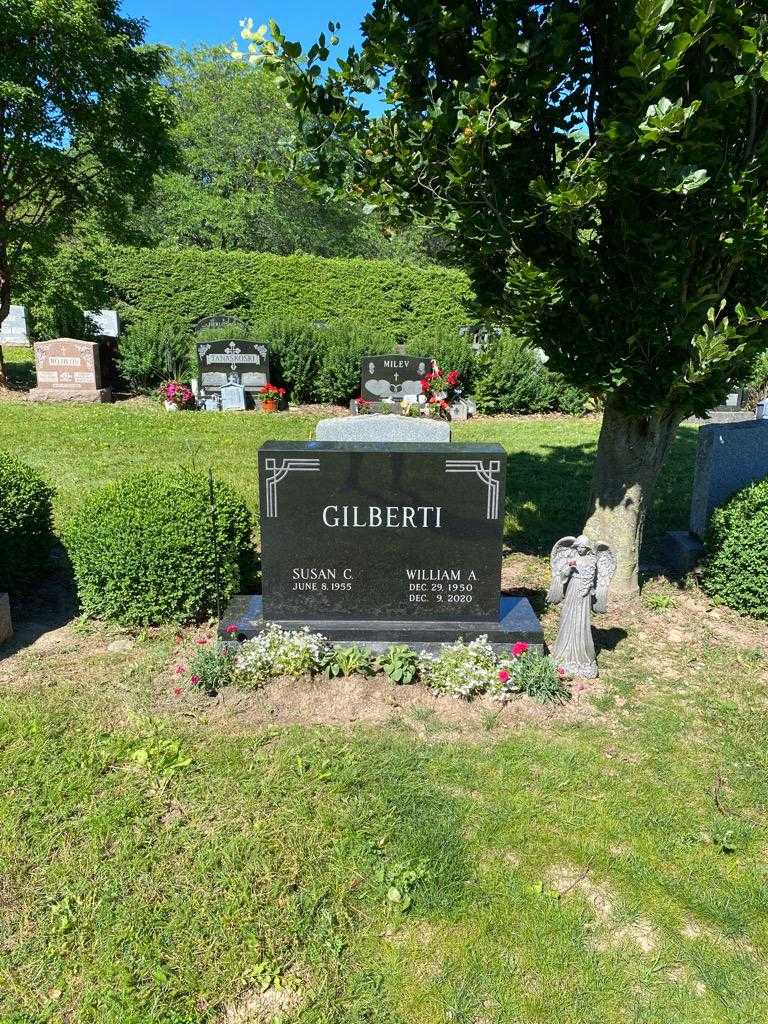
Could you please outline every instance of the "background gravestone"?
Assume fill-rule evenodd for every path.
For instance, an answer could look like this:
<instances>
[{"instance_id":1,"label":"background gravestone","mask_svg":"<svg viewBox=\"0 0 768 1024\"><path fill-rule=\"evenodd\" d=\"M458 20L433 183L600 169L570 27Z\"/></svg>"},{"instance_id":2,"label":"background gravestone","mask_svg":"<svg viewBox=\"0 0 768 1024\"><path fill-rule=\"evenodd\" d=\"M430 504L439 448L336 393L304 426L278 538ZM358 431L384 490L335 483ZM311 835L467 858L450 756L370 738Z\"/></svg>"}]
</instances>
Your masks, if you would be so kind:
<instances>
[{"instance_id":1,"label":"background gravestone","mask_svg":"<svg viewBox=\"0 0 768 1024\"><path fill-rule=\"evenodd\" d=\"M0 345L13 346L29 346L30 342L26 307L19 305L11 305L8 314L0 326Z\"/></svg>"},{"instance_id":2,"label":"background gravestone","mask_svg":"<svg viewBox=\"0 0 768 1024\"><path fill-rule=\"evenodd\" d=\"M34 347L37 379L37 387L29 392L30 399L38 401L50 400L54 401L111 402L111 389L102 386L99 344L70 338L60 338L49 341L36 343Z\"/></svg>"},{"instance_id":3,"label":"background gravestone","mask_svg":"<svg viewBox=\"0 0 768 1024\"><path fill-rule=\"evenodd\" d=\"M220 395L222 387L228 383L241 384L247 394L255 397L263 385L269 382L269 363L267 346L253 341L239 340L214 341L197 342L196 346L198 361L198 392L201 399Z\"/></svg>"},{"instance_id":4,"label":"background gravestone","mask_svg":"<svg viewBox=\"0 0 768 1024\"><path fill-rule=\"evenodd\" d=\"M221 313L204 317L195 323L192 329L196 334L209 329L219 329L223 328L236 327L244 333L247 333L249 329L248 325L240 318L235 315L226 313Z\"/></svg>"},{"instance_id":5,"label":"background gravestone","mask_svg":"<svg viewBox=\"0 0 768 1024\"><path fill-rule=\"evenodd\" d=\"M415 401L421 393L421 380L432 368L433 360L429 358L413 357L389 354L363 357L361 364L361 396L367 400L377 402L388 400L399 402L406 400Z\"/></svg>"},{"instance_id":6,"label":"background gravestone","mask_svg":"<svg viewBox=\"0 0 768 1024\"><path fill-rule=\"evenodd\" d=\"M363 643L376 649L398 642L421 648L485 635L501 651L519 639L542 648L542 629L526 598L501 598L502 533L505 508L506 453L500 444L296 442L269 441L259 451L263 595L237 597L226 610L220 629L234 623L245 636L254 636L272 621L293 629L308 623L332 641Z\"/></svg>"},{"instance_id":7,"label":"background gravestone","mask_svg":"<svg viewBox=\"0 0 768 1024\"><path fill-rule=\"evenodd\" d=\"M229 382L222 386L220 393L221 403L221 410L240 411L245 410L246 406L245 397L245 391L242 385L237 383Z\"/></svg>"},{"instance_id":8,"label":"background gravestone","mask_svg":"<svg viewBox=\"0 0 768 1024\"><path fill-rule=\"evenodd\" d=\"M733 423L707 424L699 428L690 523L690 532L704 538L711 512L744 486L768 476L768 420L760 419Z\"/></svg>"}]
</instances>

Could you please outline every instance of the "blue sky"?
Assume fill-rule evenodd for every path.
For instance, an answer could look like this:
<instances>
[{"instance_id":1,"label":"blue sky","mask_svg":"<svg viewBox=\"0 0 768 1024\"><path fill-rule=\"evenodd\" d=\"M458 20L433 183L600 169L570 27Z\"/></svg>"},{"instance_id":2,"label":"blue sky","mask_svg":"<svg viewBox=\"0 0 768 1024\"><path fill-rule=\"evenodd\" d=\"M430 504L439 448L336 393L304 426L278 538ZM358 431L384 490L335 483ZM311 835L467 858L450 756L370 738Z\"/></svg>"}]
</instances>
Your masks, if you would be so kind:
<instances>
[{"instance_id":1,"label":"blue sky","mask_svg":"<svg viewBox=\"0 0 768 1024\"><path fill-rule=\"evenodd\" d=\"M251 17L257 25L273 17L290 39L298 39L304 44L310 44L332 19L341 22L341 47L359 41L359 24L370 3L365 0L323 0L322 4L314 0L279 0L271 5L253 0L188 0L183 4L169 0L123 0L121 7L123 14L133 17L143 17L148 23L147 37L149 41L163 43L174 46L192 46L202 43L223 43L239 37L241 19Z\"/></svg>"}]
</instances>

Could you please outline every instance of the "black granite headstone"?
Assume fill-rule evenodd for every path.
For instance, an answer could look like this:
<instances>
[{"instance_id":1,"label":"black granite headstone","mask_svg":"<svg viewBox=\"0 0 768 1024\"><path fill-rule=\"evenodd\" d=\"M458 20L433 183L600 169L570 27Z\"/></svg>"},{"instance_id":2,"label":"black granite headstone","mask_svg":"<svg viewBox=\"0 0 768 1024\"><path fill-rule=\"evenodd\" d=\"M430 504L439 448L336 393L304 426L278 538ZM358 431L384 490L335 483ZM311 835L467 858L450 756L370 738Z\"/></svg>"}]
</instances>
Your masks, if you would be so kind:
<instances>
[{"instance_id":1,"label":"black granite headstone","mask_svg":"<svg viewBox=\"0 0 768 1024\"><path fill-rule=\"evenodd\" d=\"M415 401L421 393L421 380L432 368L432 359L389 354L363 357L361 368L361 396L369 401L380 402L387 400L398 402L406 400Z\"/></svg>"},{"instance_id":2,"label":"black granite headstone","mask_svg":"<svg viewBox=\"0 0 768 1024\"><path fill-rule=\"evenodd\" d=\"M421 444L361 442L270 442L259 453L263 596L235 598L221 623L236 623L245 635L254 635L272 621L293 629L308 623L332 640L380 645L405 642L421 648L485 634L498 646L521 640L541 645L541 627L526 599L500 599L506 453L499 444Z\"/></svg>"},{"instance_id":3,"label":"black granite headstone","mask_svg":"<svg viewBox=\"0 0 768 1024\"><path fill-rule=\"evenodd\" d=\"M200 397L204 398L220 394L222 386L228 383L242 384L247 394L255 395L263 385L269 381L269 363L267 346L253 341L239 340L197 342L196 346L198 359L198 385Z\"/></svg>"}]
</instances>

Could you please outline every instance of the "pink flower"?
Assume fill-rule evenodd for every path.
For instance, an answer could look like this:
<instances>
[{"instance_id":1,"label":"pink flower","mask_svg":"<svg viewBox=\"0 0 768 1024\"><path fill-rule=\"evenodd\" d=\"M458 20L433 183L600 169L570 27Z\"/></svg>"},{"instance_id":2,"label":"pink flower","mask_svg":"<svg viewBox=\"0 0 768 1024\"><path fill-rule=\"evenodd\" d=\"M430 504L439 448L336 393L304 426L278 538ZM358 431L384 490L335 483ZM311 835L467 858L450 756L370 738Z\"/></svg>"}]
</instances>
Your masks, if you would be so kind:
<instances>
[{"instance_id":1,"label":"pink flower","mask_svg":"<svg viewBox=\"0 0 768 1024\"><path fill-rule=\"evenodd\" d=\"M178 675L184 674L186 671L186 666L180 664L176 666L175 673Z\"/></svg>"},{"instance_id":2,"label":"pink flower","mask_svg":"<svg viewBox=\"0 0 768 1024\"><path fill-rule=\"evenodd\" d=\"M174 696L178 697L181 695L182 691L180 687L175 687L173 691Z\"/></svg>"},{"instance_id":3,"label":"pink flower","mask_svg":"<svg viewBox=\"0 0 768 1024\"><path fill-rule=\"evenodd\" d=\"M563 667L558 667L557 670L557 674L562 678L564 677L566 673Z\"/></svg>"},{"instance_id":4,"label":"pink flower","mask_svg":"<svg viewBox=\"0 0 768 1024\"><path fill-rule=\"evenodd\" d=\"M510 674L508 670L504 669L500 669L498 677L502 683L508 682L510 678Z\"/></svg>"},{"instance_id":5,"label":"pink flower","mask_svg":"<svg viewBox=\"0 0 768 1024\"><path fill-rule=\"evenodd\" d=\"M207 637L203 637L201 638L197 638L196 643L199 645L206 645L209 641Z\"/></svg>"},{"instance_id":6,"label":"pink flower","mask_svg":"<svg viewBox=\"0 0 768 1024\"><path fill-rule=\"evenodd\" d=\"M511 652L514 657L519 657L523 654L528 651L529 647L528 643L522 642L516 642L512 647Z\"/></svg>"},{"instance_id":7,"label":"pink flower","mask_svg":"<svg viewBox=\"0 0 768 1024\"><path fill-rule=\"evenodd\" d=\"M190 682L194 685L195 685L199 684L200 680L199 676L193 674L190 678Z\"/></svg>"},{"instance_id":8,"label":"pink flower","mask_svg":"<svg viewBox=\"0 0 768 1024\"><path fill-rule=\"evenodd\" d=\"M231 624L227 626L225 632L230 635L238 633L238 628L235 624Z\"/></svg>"}]
</instances>

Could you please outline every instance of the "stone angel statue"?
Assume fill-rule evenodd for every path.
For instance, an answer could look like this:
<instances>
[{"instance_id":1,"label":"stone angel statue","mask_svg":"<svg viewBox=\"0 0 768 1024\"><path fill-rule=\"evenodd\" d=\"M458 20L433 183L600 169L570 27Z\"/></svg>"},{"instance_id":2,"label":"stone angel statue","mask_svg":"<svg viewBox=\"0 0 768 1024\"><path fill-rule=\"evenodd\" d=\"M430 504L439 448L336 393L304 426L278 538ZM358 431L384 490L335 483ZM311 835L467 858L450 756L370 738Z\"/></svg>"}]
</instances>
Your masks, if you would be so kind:
<instances>
[{"instance_id":1,"label":"stone angel statue","mask_svg":"<svg viewBox=\"0 0 768 1024\"><path fill-rule=\"evenodd\" d=\"M598 674L591 624L591 612L604 613L607 609L608 589L616 568L616 559L606 543L593 543L584 535L577 537L567 536L557 541L551 552L552 581L547 596L547 602L553 604L563 603L559 630L552 653L552 660L569 676L595 678Z\"/></svg>"}]
</instances>

